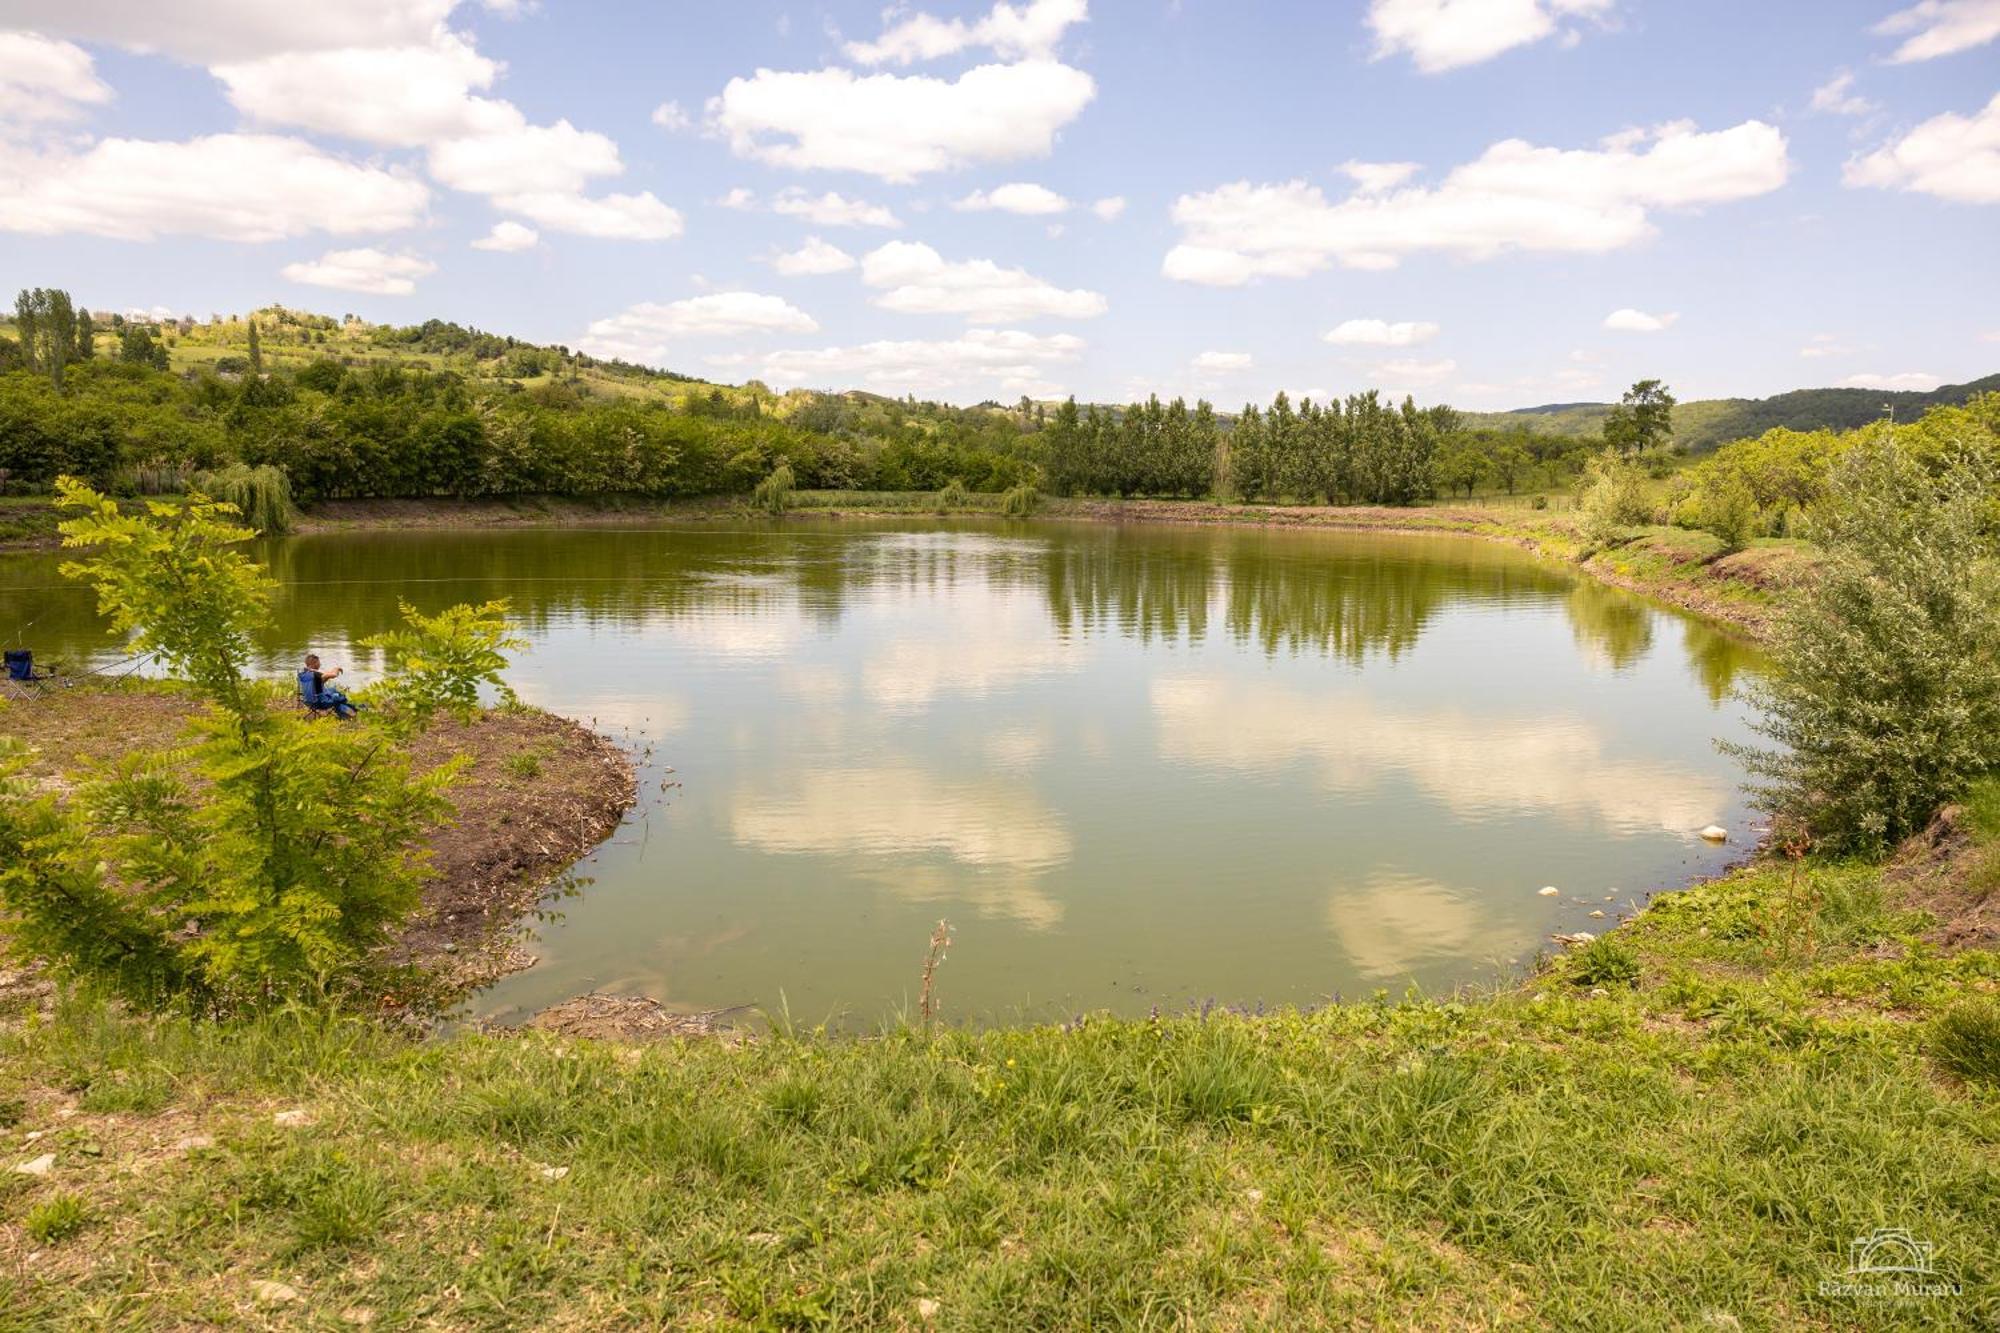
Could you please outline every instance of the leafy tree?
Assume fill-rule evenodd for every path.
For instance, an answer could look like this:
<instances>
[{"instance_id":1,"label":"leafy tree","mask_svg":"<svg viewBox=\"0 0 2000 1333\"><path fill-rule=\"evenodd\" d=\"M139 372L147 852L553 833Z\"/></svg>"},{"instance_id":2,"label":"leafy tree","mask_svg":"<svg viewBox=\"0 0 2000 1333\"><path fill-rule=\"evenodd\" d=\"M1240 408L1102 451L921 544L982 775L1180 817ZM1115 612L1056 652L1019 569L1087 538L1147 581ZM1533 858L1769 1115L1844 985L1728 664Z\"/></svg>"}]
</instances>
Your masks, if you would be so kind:
<instances>
[{"instance_id":1,"label":"leafy tree","mask_svg":"<svg viewBox=\"0 0 2000 1333\"><path fill-rule=\"evenodd\" d=\"M1875 851L1921 828L1941 805L1961 795L1972 780L2000 769L2000 570L1988 518L1995 473L1988 461L1960 453L1934 474L1884 430L1847 452L1833 471L1826 498L1813 514L1810 530L1825 559L1778 622L1772 675L1748 691L1763 713L1759 728L1778 748L1729 747L1760 781L1754 790L1762 807L1805 828L1830 851Z\"/></svg>"},{"instance_id":2,"label":"leafy tree","mask_svg":"<svg viewBox=\"0 0 2000 1333\"><path fill-rule=\"evenodd\" d=\"M247 355L250 372L253 376L262 375L263 367L259 329L255 317L248 319L247 340Z\"/></svg>"},{"instance_id":3,"label":"leafy tree","mask_svg":"<svg viewBox=\"0 0 2000 1333\"><path fill-rule=\"evenodd\" d=\"M75 345L73 359L79 362L92 360L95 356L95 325L90 311L86 308L82 308L77 311L76 320Z\"/></svg>"},{"instance_id":4,"label":"leafy tree","mask_svg":"<svg viewBox=\"0 0 2000 1333\"><path fill-rule=\"evenodd\" d=\"M1647 522L1651 517L1651 507L1647 497L1645 473L1638 467L1609 449L1592 458L1586 466L1583 485L1577 504L1584 536L1594 546L1607 546L1620 539L1627 529Z\"/></svg>"},{"instance_id":5,"label":"leafy tree","mask_svg":"<svg viewBox=\"0 0 2000 1333\"><path fill-rule=\"evenodd\" d=\"M1614 450L1625 453L1641 453L1672 438L1672 412L1677 400L1658 378L1635 382L1606 419L1603 429L1604 443Z\"/></svg>"},{"instance_id":6,"label":"leafy tree","mask_svg":"<svg viewBox=\"0 0 2000 1333\"><path fill-rule=\"evenodd\" d=\"M1488 471L1486 456L1469 443L1459 442L1445 449L1438 458L1436 476L1438 484L1448 492L1460 489L1468 499Z\"/></svg>"},{"instance_id":7,"label":"leafy tree","mask_svg":"<svg viewBox=\"0 0 2000 1333\"><path fill-rule=\"evenodd\" d=\"M25 358L31 367L48 376L52 384L59 390L63 387L66 367L74 360L77 340L77 323L69 292L63 290L38 288L19 292L16 303L16 326L21 336Z\"/></svg>"},{"instance_id":8,"label":"leafy tree","mask_svg":"<svg viewBox=\"0 0 2000 1333\"><path fill-rule=\"evenodd\" d=\"M66 807L22 780L17 748L0 759L0 903L15 949L112 986L139 1004L186 1002L213 1011L310 997L366 1001L393 974L378 949L413 908L428 867L418 840L449 808L443 794L461 766L457 760L418 774L406 759L409 740L441 710L465 712L519 642L507 634L500 603L427 617L406 609L406 629L381 641L393 665L364 722L345 726L307 719L281 702L283 691L248 677L252 631L268 614L269 578L234 548L253 534L231 522L231 508L196 496L186 505L154 501L137 516L67 477L59 485L65 545L90 553L64 572L91 582L112 628L188 683L202 705L185 748L161 753L132 752L80 784Z\"/></svg>"},{"instance_id":9,"label":"leafy tree","mask_svg":"<svg viewBox=\"0 0 2000 1333\"><path fill-rule=\"evenodd\" d=\"M1529 452L1518 444L1507 441L1494 448L1488 456L1488 464L1493 474L1510 496L1514 494L1519 480L1533 464L1533 459Z\"/></svg>"}]
</instances>

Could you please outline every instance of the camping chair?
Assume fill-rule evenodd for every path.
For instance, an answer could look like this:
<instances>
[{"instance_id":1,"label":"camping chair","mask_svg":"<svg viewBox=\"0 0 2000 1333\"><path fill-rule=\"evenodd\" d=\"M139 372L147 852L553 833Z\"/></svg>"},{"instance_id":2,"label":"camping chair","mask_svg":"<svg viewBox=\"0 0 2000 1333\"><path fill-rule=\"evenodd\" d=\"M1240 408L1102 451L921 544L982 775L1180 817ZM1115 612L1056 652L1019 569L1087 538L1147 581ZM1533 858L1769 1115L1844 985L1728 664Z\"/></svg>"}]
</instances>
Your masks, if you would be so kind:
<instances>
[{"instance_id":1,"label":"camping chair","mask_svg":"<svg viewBox=\"0 0 2000 1333\"><path fill-rule=\"evenodd\" d=\"M38 673L34 670L32 649L6 649L4 653L5 672L8 679L16 682L27 683L50 679L50 673Z\"/></svg>"},{"instance_id":2,"label":"camping chair","mask_svg":"<svg viewBox=\"0 0 2000 1333\"><path fill-rule=\"evenodd\" d=\"M315 687L313 670L303 669L297 673L297 701L310 715L333 714L337 717L336 703L327 697L323 691Z\"/></svg>"}]
</instances>

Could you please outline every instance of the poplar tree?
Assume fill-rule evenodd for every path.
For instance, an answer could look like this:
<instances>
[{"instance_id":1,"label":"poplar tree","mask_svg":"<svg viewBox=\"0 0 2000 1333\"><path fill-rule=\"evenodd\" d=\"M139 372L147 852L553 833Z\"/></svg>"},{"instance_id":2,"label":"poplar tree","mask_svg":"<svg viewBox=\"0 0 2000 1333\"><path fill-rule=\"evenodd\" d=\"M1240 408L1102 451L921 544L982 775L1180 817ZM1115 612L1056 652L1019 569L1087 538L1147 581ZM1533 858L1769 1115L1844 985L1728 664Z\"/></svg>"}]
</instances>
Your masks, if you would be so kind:
<instances>
[{"instance_id":1,"label":"poplar tree","mask_svg":"<svg viewBox=\"0 0 2000 1333\"><path fill-rule=\"evenodd\" d=\"M247 353L250 370L253 375L260 375L262 371L262 362L260 337L256 320L252 317L248 319Z\"/></svg>"}]
</instances>

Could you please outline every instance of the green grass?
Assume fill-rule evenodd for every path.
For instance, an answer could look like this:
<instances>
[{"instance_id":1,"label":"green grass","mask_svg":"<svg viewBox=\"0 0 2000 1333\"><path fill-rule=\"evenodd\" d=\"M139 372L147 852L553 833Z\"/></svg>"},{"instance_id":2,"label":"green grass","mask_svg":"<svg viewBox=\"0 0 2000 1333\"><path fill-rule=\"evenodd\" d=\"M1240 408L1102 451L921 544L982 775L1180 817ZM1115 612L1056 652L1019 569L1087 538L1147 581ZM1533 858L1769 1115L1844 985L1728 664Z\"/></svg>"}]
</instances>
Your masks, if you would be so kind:
<instances>
[{"instance_id":1,"label":"green grass","mask_svg":"<svg viewBox=\"0 0 2000 1333\"><path fill-rule=\"evenodd\" d=\"M1873 866L1762 866L1661 900L1634 922L1499 995L1355 1004L1254 1018L1225 1013L1012 1030L887 1033L869 1041L781 1030L741 1048L703 1041L633 1048L541 1036L413 1038L303 1010L224 1027L186 1018L130 1019L82 995L0 1036L0 1093L59 1158L52 1175L1 1187L0 1304L33 1326L315 1326L363 1308L382 1326L860 1328L934 1326L969 1329L1166 1327L1975 1328L2000 1316L2000 1093L1962 1052L1990 1053L2000 957L1927 945L1928 917L1899 908ZM1962 1295L1904 1306L1819 1293L1846 1265L1849 1241L1885 1225L1926 1240ZM72 1205L90 1221L31 1267L6 1258ZM251 1281L281 1281L303 1294L298 1306L256 1306ZM214 1144L176 1152L165 1145L199 1132ZM275 1125L272 1112L297 1107L309 1125Z\"/></svg>"}]
</instances>

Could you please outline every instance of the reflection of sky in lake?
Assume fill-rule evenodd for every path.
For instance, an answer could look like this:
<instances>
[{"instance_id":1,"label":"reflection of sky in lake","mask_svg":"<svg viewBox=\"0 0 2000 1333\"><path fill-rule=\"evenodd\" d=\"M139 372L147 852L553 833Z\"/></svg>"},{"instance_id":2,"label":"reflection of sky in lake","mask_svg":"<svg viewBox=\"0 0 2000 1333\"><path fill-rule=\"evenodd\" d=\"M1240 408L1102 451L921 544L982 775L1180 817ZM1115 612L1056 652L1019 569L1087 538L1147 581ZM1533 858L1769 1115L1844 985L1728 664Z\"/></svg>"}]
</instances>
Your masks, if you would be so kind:
<instances>
[{"instance_id":1,"label":"reflection of sky in lake","mask_svg":"<svg viewBox=\"0 0 2000 1333\"><path fill-rule=\"evenodd\" d=\"M1735 776L1711 740L1743 732L1739 706L1721 701L1746 654L1727 637L1493 544L1375 535L1020 524L804 524L773 529L363 534L293 540L272 549L283 588L262 646L277 666L315 642L331 653L392 623L398 595L423 606L507 596L535 646L513 674L523 697L627 738L644 753L643 807L582 870L596 880L536 946L545 962L497 987L482 1007L505 1013L591 988L643 991L683 1006L786 1003L811 1022L843 1009L866 1021L910 995L931 926L948 916L959 931L941 987L952 1013L990 1017L1196 1001L1301 1001L1378 985L1451 985L1523 957L1589 909L1716 866L1728 855L1692 837L1707 822L1746 827ZM0 580L0 621L38 611L53 653L103 652L87 603L24 556Z\"/></svg>"}]
</instances>

